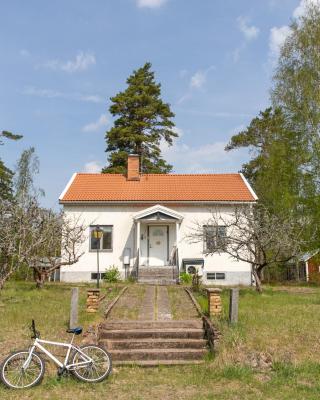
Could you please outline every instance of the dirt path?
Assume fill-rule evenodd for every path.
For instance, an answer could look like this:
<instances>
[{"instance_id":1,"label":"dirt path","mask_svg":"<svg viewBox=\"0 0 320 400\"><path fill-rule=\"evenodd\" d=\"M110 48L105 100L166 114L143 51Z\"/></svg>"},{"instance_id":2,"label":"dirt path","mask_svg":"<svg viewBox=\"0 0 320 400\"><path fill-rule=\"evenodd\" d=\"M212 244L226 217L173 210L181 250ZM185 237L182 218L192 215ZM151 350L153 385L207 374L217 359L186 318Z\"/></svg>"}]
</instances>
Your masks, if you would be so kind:
<instances>
[{"instance_id":1,"label":"dirt path","mask_svg":"<svg viewBox=\"0 0 320 400\"><path fill-rule=\"evenodd\" d=\"M108 319L117 320L163 320L188 320L198 318L197 312L193 304L183 288L174 286L138 285L134 285L129 287L112 310Z\"/></svg>"},{"instance_id":2,"label":"dirt path","mask_svg":"<svg viewBox=\"0 0 320 400\"><path fill-rule=\"evenodd\" d=\"M108 319L115 320L133 320L138 319L141 303L145 296L146 287L139 285L133 285L128 288L123 296L121 296L115 307L111 311L110 316L109 314Z\"/></svg>"}]
</instances>

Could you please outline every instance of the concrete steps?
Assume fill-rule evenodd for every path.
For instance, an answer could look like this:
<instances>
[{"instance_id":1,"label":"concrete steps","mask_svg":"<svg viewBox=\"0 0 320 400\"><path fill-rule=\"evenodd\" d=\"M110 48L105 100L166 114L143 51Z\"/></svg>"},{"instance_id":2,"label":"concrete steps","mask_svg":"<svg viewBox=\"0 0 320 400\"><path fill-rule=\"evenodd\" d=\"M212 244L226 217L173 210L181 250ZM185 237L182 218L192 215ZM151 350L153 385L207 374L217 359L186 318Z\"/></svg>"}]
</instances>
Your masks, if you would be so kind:
<instances>
[{"instance_id":1,"label":"concrete steps","mask_svg":"<svg viewBox=\"0 0 320 400\"><path fill-rule=\"evenodd\" d=\"M158 321L152 320L109 320L101 325L102 330L110 330L125 329L123 330L132 329L152 329L157 328L155 329L160 329L171 328L169 329L180 328L180 329L187 328L202 329L203 325L202 321L199 319L195 319L191 320L156 320Z\"/></svg>"},{"instance_id":2,"label":"concrete steps","mask_svg":"<svg viewBox=\"0 0 320 400\"><path fill-rule=\"evenodd\" d=\"M206 347L206 339L171 339L157 339L149 338L147 339L139 339L105 340L100 341L103 345L103 346L111 350L119 350L130 349L134 350L139 349L143 349L147 350L152 349L202 349Z\"/></svg>"},{"instance_id":3,"label":"concrete steps","mask_svg":"<svg viewBox=\"0 0 320 400\"><path fill-rule=\"evenodd\" d=\"M143 366L153 366L161 364L166 365L177 365L189 363L197 363L203 360L208 351L206 346L207 342L204 337L204 330L200 319L192 320L165 320L161 321L145 320L135 321L117 320L111 320L106 322L100 326L99 337L99 343L108 349L112 356L113 362L120 365L128 365L135 364Z\"/></svg>"},{"instance_id":4,"label":"concrete steps","mask_svg":"<svg viewBox=\"0 0 320 400\"><path fill-rule=\"evenodd\" d=\"M140 283L158 285L156 284L167 285L175 284L176 280L174 277L174 268L176 267L170 266L164 266L162 267L139 267L138 276L138 282Z\"/></svg>"},{"instance_id":5,"label":"concrete steps","mask_svg":"<svg viewBox=\"0 0 320 400\"><path fill-rule=\"evenodd\" d=\"M148 338L186 338L201 339L204 337L204 333L202 329L171 329L168 328L164 329L133 329L125 330L121 329L117 330L107 330L101 332L101 339L121 339Z\"/></svg>"},{"instance_id":6,"label":"concrete steps","mask_svg":"<svg viewBox=\"0 0 320 400\"><path fill-rule=\"evenodd\" d=\"M166 360L187 360L200 359L204 357L207 352L207 349L173 349L136 349L114 350L110 350L113 362L118 361L130 361L153 360L157 359Z\"/></svg>"},{"instance_id":7,"label":"concrete steps","mask_svg":"<svg viewBox=\"0 0 320 400\"><path fill-rule=\"evenodd\" d=\"M115 365L126 366L130 366L151 367L156 367L160 365L169 366L183 365L198 364L202 364L206 361L202 360L192 360L192 362L189 360L162 360L156 359L158 360L147 360L125 361L117 361L116 360Z\"/></svg>"},{"instance_id":8,"label":"concrete steps","mask_svg":"<svg viewBox=\"0 0 320 400\"><path fill-rule=\"evenodd\" d=\"M140 278L139 276L138 281L138 283L142 284L157 285L173 285L177 283L175 279L171 279L155 278Z\"/></svg>"}]
</instances>

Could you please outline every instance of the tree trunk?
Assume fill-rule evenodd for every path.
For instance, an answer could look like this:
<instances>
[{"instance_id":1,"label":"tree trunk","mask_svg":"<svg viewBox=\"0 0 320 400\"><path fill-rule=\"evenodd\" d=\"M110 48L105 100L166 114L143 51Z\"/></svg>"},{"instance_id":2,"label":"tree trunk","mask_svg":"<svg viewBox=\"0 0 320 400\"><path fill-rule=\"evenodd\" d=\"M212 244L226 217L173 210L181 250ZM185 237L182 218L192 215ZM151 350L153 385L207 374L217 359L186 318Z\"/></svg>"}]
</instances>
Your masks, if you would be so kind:
<instances>
[{"instance_id":1,"label":"tree trunk","mask_svg":"<svg viewBox=\"0 0 320 400\"><path fill-rule=\"evenodd\" d=\"M257 292L262 293L262 288L260 276L259 277L260 273L255 269L257 268L253 267L253 274L255 279L256 289Z\"/></svg>"},{"instance_id":2,"label":"tree trunk","mask_svg":"<svg viewBox=\"0 0 320 400\"><path fill-rule=\"evenodd\" d=\"M0 290L2 290L4 286L4 284L6 280L6 278L1 278L0 281Z\"/></svg>"},{"instance_id":3,"label":"tree trunk","mask_svg":"<svg viewBox=\"0 0 320 400\"><path fill-rule=\"evenodd\" d=\"M39 289L40 289L44 286L46 275L43 271L35 269L34 270L34 279L36 283L36 287Z\"/></svg>"}]
</instances>

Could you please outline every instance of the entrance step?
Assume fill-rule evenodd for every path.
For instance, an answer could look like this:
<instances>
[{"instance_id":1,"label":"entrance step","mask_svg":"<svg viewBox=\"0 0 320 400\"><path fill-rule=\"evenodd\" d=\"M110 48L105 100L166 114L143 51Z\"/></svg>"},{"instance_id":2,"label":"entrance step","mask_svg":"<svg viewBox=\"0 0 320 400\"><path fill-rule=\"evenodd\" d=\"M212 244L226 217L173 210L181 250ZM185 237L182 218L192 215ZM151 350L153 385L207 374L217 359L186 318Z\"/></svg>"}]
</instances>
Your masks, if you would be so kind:
<instances>
[{"instance_id":1,"label":"entrance step","mask_svg":"<svg viewBox=\"0 0 320 400\"><path fill-rule=\"evenodd\" d=\"M103 346L109 349L109 351L113 350L138 349L145 349L143 350L152 349L205 349L207 341L204 339L153 339L147 338L149 339L133 339L111 340L102 340L101 343Z\"/></svg>"},{"instance_id":2,"label":"entrance step","mask_svg":"<svg viewBox=\"0 0 320 400\"><path fill-rule=\"evenodd\" d=\"M156 320L158 321L148 320L138 320L140 321L132 320L111 320L101 324L101 330L121 330L144 329L162 329L169 328L173 329L178 328L183 329L187 328L196 329L202 329L203 325L202 320L198 319L191 320L176 320L164 321Z\"/></svg>"},{"instance_id":3,"label":"entrance step","mask_svg":"<svg viewBox=\"0 0 320 400\"><path fill-rule=\"evenodd\" d=\"M161 360L157 359L159 360L147 360L125 361L116 361L112 364L122 366L131 366L150 367L156 367L160 365L168 366L183 365L198 364L202 364L206 361L202 360Z\"/></svg>"},{"instance_id":4,"label":"entrance step","mask_svg":"<svg viewBox=\"0 0 320 400\"><path fill-rule=\"evenodd\" d=\"M207 353L207 349L192 349L188 348L186 349L182 348L176 349L175 348L165 349L154 348L152 349L131 349L117 350L109 349L113 361L130 361L151 360L155 360L159 359L164 360L202 360Z\"/></svg>"},{"instance_id":5,"label":"entrance step","mask_svg":"<svg viewBox=\"0 0 320 400\"><path fill-rule=\"evenodd\" d=\"M157 278L140 278L139 276L138 281L138 283L142 284L157 285L172 285L176 284L176 280L175 279Z\"/></svg>"},{"instance_id":6,"label":"entrance step","mask_svg":"<svg viewBox=\"0 0 320 400\"><path fill-rule=\"evenodd\" d=\"M170 338L193 339L204 339L204 333L203 329L199 329L171 328L155 329L149 328L151 329L130 329L122 330L124 329L112 330L100 330L100 339L121 339L156 338Z\"/></svg>"},{"instance_id":7,"label":"entrance step","mask_svg":"<svg viewBox=\"0 0 320 400\"><path fill-rule=\"evenodd\" d=\"M154 266L156 267L139 267L138 274L138 282L141 283L157 285L169 285L176 284L175 273L175 266L158 266L160 267Z\"/></svg>"}]
</instances>

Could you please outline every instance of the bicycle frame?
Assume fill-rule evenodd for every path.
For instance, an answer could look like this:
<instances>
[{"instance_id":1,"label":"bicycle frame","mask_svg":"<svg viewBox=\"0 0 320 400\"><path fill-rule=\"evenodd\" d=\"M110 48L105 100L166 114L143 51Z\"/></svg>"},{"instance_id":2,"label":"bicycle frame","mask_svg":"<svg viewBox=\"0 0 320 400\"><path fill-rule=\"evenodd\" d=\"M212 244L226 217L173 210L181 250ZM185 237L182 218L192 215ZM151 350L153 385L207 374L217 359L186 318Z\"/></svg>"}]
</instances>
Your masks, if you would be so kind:
<instances>
[{"instance_id":1,"label":"bicycle frame","mask_svg":"<svg viewBox=\"0 0 320 400\"><path fill-rule=\"evenodd\" d=\"M70 370L74 367L85 366L94 361L84 353L83 353L79 347L73 345L74 334L70 343L64 343L44 340L37 338L35 340L29 351L29 355L22 368L24 369L28 368L30 362L32 357L32 355L35 349L38 349L45 354L57 365L61 368L68 370ZM64 347L68 349L63 363L54 356L50 351L45 348L42 344L46 344L55 346L60 347ZM80 353L82 357L85 361L76 363L67 364L71 351L71 350L75 350Z\"/></svg>"}]
</instances>

